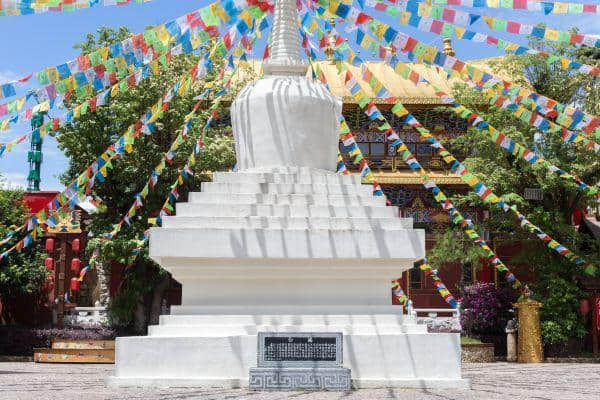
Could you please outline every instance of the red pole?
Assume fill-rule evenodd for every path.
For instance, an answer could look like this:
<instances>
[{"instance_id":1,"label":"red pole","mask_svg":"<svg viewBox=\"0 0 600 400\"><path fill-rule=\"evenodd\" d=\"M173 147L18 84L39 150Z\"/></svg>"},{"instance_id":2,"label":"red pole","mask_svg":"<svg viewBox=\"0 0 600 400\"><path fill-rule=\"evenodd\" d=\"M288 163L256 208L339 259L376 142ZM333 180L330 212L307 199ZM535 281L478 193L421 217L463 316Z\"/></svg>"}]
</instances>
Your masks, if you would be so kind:
<instances>
[{"instance_id":1,"label":"red pole","mask_svg":"<svg viewBox=\"0 0 600 400\"><path fill-rule=\"evenodd\" d=\"M593 307L592 330L592 341L593 351L594 355L598 355L599 351L599 341L600 319L600 296L596 292L593 301Z\"/></svg>"}]
</instances>

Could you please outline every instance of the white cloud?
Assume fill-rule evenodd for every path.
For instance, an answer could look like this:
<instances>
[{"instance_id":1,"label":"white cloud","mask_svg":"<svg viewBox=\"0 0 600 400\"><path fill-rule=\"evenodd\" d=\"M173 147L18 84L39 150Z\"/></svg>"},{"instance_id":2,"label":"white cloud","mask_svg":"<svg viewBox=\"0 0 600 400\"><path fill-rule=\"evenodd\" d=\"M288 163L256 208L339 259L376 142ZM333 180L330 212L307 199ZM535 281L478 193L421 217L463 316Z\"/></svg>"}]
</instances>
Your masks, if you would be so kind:
<instances>
[{"instance_id":1,"label":"white cloud","mask_svg":"<svg viewBox=\"0 0 600 400\"><path fill-rule=\"evenodd\" d=\"M0 83L4 83L6 82L15 80L20 78L20 76L16 73L12 71L8 70L0 70Z\"/></svg>"},{"instance_id":2,"label":"white cloud","mask_svg":"<svg viewBox=\"0 0 600 400\"><path fill-rule=\"evenodd\" d=\"M0 175L0 187L5 188L19 188L26 189L26 185L27 185L26 181L27 175L23 173L17 172L2 172Z\"/></svg>"}]
</instances>

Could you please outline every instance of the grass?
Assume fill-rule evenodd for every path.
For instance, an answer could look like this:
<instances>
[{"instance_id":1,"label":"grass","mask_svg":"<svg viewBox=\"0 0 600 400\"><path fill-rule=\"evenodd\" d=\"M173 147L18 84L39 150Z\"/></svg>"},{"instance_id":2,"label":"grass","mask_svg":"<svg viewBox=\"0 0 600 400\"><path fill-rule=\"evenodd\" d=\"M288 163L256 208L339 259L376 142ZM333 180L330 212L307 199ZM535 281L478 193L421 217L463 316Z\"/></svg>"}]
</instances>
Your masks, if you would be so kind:
<instances>
[{"instance_id":1,"label":"grass","mask_svg":"<svg viewBox=\"0 0 600 400\"><path fill-rule=\"evenodd\" d=\"M461 345L476 344L482 344L482 342L478 339L466 336L461 336Z\"/></svg>"}]
</instances>

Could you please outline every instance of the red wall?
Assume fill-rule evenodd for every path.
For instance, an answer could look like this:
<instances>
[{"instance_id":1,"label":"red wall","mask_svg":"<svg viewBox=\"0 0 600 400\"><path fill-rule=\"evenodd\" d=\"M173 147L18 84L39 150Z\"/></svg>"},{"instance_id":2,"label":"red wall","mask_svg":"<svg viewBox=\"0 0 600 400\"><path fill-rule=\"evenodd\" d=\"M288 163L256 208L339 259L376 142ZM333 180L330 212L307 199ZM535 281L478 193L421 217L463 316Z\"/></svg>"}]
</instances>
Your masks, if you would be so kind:
<instances>
[{"instance_id":1,"label":"red wall","mask_svg":"<svg viewBox=\"0 0 600 400\"><path fill-rule=\"evenodd\" d=\"M60 193L57 191L36 191L34 192L25 192L24 201L31 213L36 213L45 207L55 196Z\"/></svg>"}]
</instances>

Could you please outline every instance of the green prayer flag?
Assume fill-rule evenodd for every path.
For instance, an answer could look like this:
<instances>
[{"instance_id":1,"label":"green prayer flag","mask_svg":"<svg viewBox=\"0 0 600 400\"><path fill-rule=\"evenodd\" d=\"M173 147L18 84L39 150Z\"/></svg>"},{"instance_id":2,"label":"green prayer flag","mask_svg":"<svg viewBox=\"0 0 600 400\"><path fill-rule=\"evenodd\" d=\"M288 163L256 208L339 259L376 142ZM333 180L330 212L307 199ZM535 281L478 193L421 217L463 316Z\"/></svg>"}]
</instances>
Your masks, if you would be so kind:
<instances>
[{"instance_id":1,"label":"green prayer flag","mask_svg":"<svg viewBox=\"0 0 600 400\"><path fill-rule=\"evenodd\" d=\"M36 75L39 85L44 86L50 84L50 80L46 72L45 71L41 71L36 74Z\"/></svg>"},{"instance_id":2,"label":"green prayer flag","mask_svg":"<svg viewBox=\"0 0 600 400\"><path fill-rule=\"evenodd\" d=\"M201 9L200 14L202 21L204 22L206 26L218 26L219 24L219 20L217 16L213 14L209 7Z\"/></svg>"},{"instance_id":3,"label":"green prayer flag","mask_svg":"<svg viewBox=\"0 0 600 400\"><path fill-rule=\"evenodd\" d=\"M101 54L97 51L95 51L91 53L90 52L89 57L91 65L92 66L94 67L99 65L102 64L102 58Z\"/></svg>"},{"instance_id":4,"label":"green prayer flag","mask_svg":"<svg viewBox=\"0 0 600 400\"><path fill-rule=\"evenodd\" d=\"M444 23L441 30L440 35L441 36L445 38L452 37L454 33L454 28L451 24L445 23Z\"/></svg>"}]
</instances>

